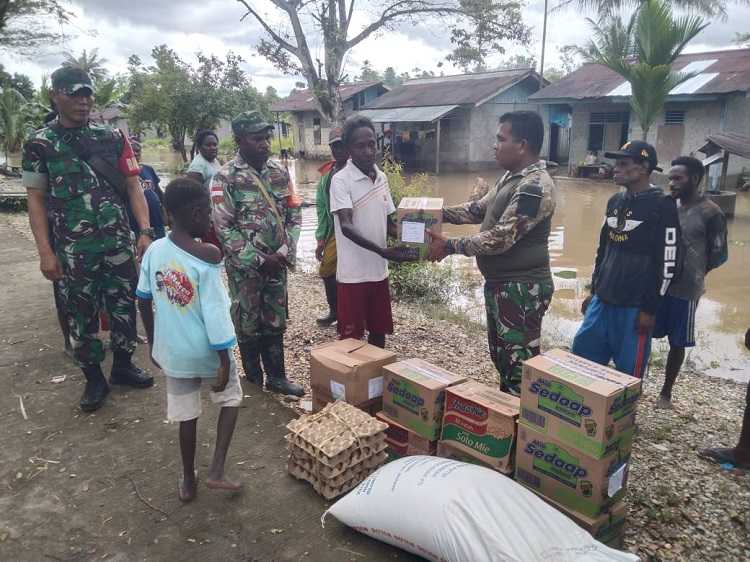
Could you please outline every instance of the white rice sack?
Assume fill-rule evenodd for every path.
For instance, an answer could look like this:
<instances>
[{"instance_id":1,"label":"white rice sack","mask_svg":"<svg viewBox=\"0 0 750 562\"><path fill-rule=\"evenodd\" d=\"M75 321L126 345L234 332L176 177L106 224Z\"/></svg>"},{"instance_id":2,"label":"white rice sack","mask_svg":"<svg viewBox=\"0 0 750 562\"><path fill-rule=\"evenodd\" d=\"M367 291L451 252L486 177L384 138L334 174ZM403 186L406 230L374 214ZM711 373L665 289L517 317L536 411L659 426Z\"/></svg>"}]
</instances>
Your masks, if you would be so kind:
<instances>
[{"instance_id":1,"label":"white rice sack","mask_svg":"<svg viewBox=\"0 0 750 562\"><path fill-rule=\"evenodd\" d=\"M492 470L466 463L430 456L410 456L387 464L372 474L323 514L322 522L329 513L343 523L370 536L435 562L550 562L638 562L638 556L612 549L593 539L590 534L516 482Z\"/></svg>"}]
</instances>

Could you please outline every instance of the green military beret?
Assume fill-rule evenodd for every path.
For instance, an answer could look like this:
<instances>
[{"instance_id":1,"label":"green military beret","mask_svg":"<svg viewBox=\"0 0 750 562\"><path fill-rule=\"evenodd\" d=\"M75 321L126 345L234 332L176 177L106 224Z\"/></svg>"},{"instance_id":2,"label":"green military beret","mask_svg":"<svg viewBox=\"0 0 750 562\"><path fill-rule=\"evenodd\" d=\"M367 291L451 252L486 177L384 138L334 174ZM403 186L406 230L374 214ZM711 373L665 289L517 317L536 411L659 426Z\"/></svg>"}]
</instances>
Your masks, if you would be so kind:
<instances>
[{"instance_id":1,"label":"green military beret","mask_svg":"<svg viewBox=\"0 0 750 562\"><path fill-rule=\"evenodd\" d=\"M64 66L53 72L51 76L52 89L70 95L72 95L81 89L87 88L94 94L94 88L90 77L87 72L80 68Z\"/></svg>"},{"instance_id":2,"label":"green military beret","mask_svg":"<svg viewBox=\"0 0 750 562\"><path fill-rule=\"evenodd\" d=\"M262 132L275 127L272 124L266 121L258 111L246 111L241 113L232 120L231 124L232 130L235 135L254 134Z\"/></svg>"}]
</instances>

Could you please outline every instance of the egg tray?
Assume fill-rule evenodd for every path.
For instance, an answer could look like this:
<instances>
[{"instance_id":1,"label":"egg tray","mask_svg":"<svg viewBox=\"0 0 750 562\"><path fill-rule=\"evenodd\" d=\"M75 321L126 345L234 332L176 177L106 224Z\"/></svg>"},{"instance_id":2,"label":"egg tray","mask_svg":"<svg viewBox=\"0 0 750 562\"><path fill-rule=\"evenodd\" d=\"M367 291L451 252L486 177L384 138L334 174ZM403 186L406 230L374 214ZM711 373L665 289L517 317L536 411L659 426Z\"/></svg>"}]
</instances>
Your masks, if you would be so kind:
<instances>
[{"instance_id":1,"label":"egg tray","mask_svg":"<svg viewBox=\"0 0 750 562\"><path fill-rule=\"evenodd\" d=\"M288 470L291 475L297 479L306 481L311 484L314 490L323 497L328 500L338 497L348 492L354 488L372 473L378 467L370 468L363 468L356 470L352 470L332 481L316 478L315 474L296 464L290 457L288 464Z\"/></svg>"},{"instance_id":2,"label":"egg tray","mask_svg":"<svg viewBox=\"0 0 750 562\"><path fill-rule=\"evenodd\" d=\"M348 465L342 463L335 467L330 467L319 462L313 457L303 450L291 444L288 445L290 456L296 464L305 469L315 473L321 478L328 480L335 478L343 474L352 469L356 469L360 467L369 468L380 466L388 457L386 450L388 445L384 443L383 448L367 458L361 458L354 462Z\"/></svg>"},{"instance_id":3,"label":"egg tray","mask_svg":"<svg viewBox=\"0 0 750 562\"><path fill-rule=\"evenodd\" d=\"M358 452L361 459L371 456L381 449L388 425L351 405L340 400L327 405L324 409L315 414L306 414L286 425L290 432L287 438L288 442L302 449L317 460L330 467L352 464L352 459L358 457L353 453Z\"/></svg>"}]
</instances>

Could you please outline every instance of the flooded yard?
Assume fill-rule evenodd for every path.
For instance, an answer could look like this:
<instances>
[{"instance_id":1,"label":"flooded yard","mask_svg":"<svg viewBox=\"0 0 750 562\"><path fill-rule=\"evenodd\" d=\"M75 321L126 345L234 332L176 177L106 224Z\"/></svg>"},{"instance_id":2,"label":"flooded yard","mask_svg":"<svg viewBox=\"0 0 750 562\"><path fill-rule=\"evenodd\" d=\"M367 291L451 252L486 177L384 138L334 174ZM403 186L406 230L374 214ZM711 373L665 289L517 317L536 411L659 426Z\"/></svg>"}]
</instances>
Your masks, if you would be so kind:
<instances>
[{"instance_id":1,"label":"flooded yard","mask_svg":"<svg viewBox=\"0 0 750 562\"><path fill-rule=\"evenodd\" d=\"M707 292L701 300L696 319L696 347L689 351L688 358L699 372L742 381L750 381L750 354L743 347L744 332L750 325L750 281L750 194L738 194L736 216L728 220L729 234L729 262L707 276ZM587 292L585 287L590 280L599 233L607 200L618 189L614 184L557 177L556 206L550 243L550 251L556 291L550 309L545 318L543 336L546 345L569 345L581 320L580 305ZM456 295L450 306L475 321L484 322L484 307L481 277L472 258L452 256L445 261L457 272L473 281L471 288ZM468 200L477 175L482 175L491 185L496 178L491 170L480 174L449 174L429 177L435 188L435 196L443 197L447 206ZM316 266L314 232L316 221L315 208L311 206L303 210L303 228L298 251L302 268L313 272ZM318 176L316 162L298 161L292 164L298 187L306 202L313 203ZM446 225L443 231L451 237L475 232L479 227ZM654 340L654 350L667 352L668 346L666 340ZM657 376L663 367L652 365L652 370Z\"/></svg>"}]
</instances>

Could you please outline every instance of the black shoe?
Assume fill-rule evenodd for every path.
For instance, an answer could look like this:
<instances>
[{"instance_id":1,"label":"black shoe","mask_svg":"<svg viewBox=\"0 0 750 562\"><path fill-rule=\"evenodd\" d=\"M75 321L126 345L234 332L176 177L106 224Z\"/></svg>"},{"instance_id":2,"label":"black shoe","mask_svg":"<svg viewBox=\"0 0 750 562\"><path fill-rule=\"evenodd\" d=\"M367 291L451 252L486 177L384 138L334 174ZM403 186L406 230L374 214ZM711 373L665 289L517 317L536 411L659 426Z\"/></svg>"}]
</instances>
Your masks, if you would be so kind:
<instances>
[{"instance_id":1,"label":"black shoe","mask_svg":"<svg viewBox=\"0 0 750 562\"><path fill-rule=\"evenodd\" d=\"M316 322L319 326L327 327L330 326L337 321L337 317L335 312L332 310L325 316L317 319Z\"/></svg>"},{"instance_id":2,"label":"black shoe","mask_svg":"<svg viewBox=\"0 0 750 562\"><path fill-rule=\"evenodd\" d=\"M304 390L301 386L291 382L287 379L285 371L283 341L283 335L262 338L261 345L261 353L267 377L266 384L266 389L272 392L300 397L305 395Z\"/></svg>"},{"instance_id":3,"label":"black shoe","mask_svg":"<svg viewBox=\"0 0 750 562\"><path fill-rule=\"evenodd\" d=\"M262 387L264 375L261 365L261 360L259 346L259 341L248 341L239 343L241 360L246 379L252 383Z\"/></svg>"},{"instance_id":4,"label":"black shoe","mask_svg":"<svg viewBox=\"0 0 750 562\"><path fill-rule=\"evenodd\" d=\"M80 401L79 405L82 411L87 412L92 412L100 408L103 404L110 390L108 385L99 365L92 365L82 369L86 378L86 384L85 389Z\"/></svg>"},{"instance_id":5,"label":"black shoe","mask_svg":"<svg viewBox=\"0 0 750 562\"><path fill-rule=\"evenodd\" d=\"M130 363L129 365L121 366L113 366L110 379L111 384L116 385L124 385L136 388L147 388L153 386L154 380L152 376L147 372Z\"/></svg>"}]
</instances>

